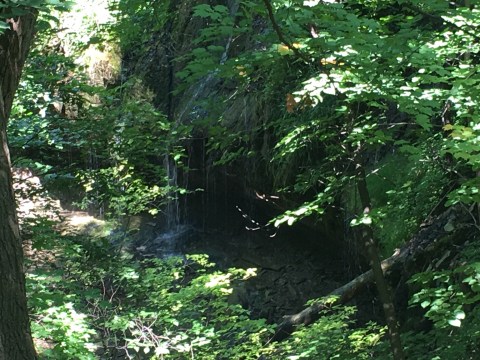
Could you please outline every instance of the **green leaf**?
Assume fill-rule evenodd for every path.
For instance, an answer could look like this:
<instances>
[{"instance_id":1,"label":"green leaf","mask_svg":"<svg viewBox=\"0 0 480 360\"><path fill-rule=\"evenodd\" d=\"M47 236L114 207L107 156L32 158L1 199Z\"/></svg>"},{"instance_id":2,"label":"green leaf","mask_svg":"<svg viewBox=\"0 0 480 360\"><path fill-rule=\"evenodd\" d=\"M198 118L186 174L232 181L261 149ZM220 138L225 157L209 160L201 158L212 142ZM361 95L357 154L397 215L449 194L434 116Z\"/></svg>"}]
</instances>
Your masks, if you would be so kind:
<instances>
[{"instance_id":1,"label":"green leaf","mask_svg":"<svg viewBox=\"0 0 480 360\"><path fill-rule=\"evenodd\" d=\"M371 225L372 223L372 218L370 216L366 216L362 218L362 223L366 225Z\"/></svg>"},{"instance_id":2,"label":"green leaf","mask_svg":"<svg viewBox=\"0 0 480 360\"><path fill-rule=\"evenodd\" d=\"M458 319L450 319L452 320L448 320L448 323L453 326L456 327L460 327L461 325L461 321Z\"/></svg>"},{"instance_id":3,"label":"green leaf","mask_svg":"<svg viewBox=\"0 0 480 360\"><path fill-rule=\"evenodd\" d=\"M428 300L426 300L424 301L419 305L423 308L426 308L427 307L432 303Z\"/></svg>"}]
</instances>

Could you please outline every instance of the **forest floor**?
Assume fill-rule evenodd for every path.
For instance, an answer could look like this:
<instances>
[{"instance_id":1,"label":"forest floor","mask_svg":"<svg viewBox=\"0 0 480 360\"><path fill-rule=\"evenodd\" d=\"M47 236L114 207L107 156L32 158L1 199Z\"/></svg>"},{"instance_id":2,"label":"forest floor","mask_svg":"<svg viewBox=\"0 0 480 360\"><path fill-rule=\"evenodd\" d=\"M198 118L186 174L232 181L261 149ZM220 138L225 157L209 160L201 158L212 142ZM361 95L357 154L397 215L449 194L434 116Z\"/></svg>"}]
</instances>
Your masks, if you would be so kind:
<instances>
[{"instance_id":1,"label":"forest floor","mask_svg":"<svg viewBox=\"0 0 480 360\"><path fill-rule=\"evenodd\" d=\"M17 211L21 225L26 221L38 218L47 218L56 224L56 229L63 235L67 235L84 233L88 233L94 229L100 228L106 225L105 221L96 218L83 211L73 211L64 208L59 200L50 195L43 186L40 178L32 173L29 169L23 168L20 169L16 168L13 173L14 181L14 188L17 201Z\"/></svg>"},{"instance_id":2,"label":"forest floor","mask_svg":"<svg viewBox=\"0 0 480 360\"><path fill-rule=\"evenodd\" d=\"M59 267L56 260L57 256L53 247L48 245L50 235L54 232L62 236L69 236L91 234L96 234L107 231L107 223L94 217L83 211L73 211L64 208L59 200L52 196L44 187L40 178L32 173L29 169L23 168L13 170L15 196L17 201L17 211L23 244L26 268L27 273L31 270L50 266ZM31 241L33 237L32 228L36 233L34 238L41 240L43 234L44 241L35 244Z\"/></svg>"},{"instance_id":3,"label":"forest floor","mask_svg":"<svg viewBox=\"0 0 480 360\"><path fill-rule=\"evenodd\" d=\"M25 259L25 269L27 276L39 270L56 269L63 269L57 249L52 242L52 232L62 236L70 236L105 233L108 229L108 222L96 218L83 211L73 211L64 208L59 200L50 194L44 187L40 178L27 169L23 168L13 170L15 196L17 201L17 212L19 220ZM43 339L35 338L34 342L38 351L43 351L54 348L55 344L51 341ZM35 243L31 240L35 238Z\"/></svg>"}]
</instances>

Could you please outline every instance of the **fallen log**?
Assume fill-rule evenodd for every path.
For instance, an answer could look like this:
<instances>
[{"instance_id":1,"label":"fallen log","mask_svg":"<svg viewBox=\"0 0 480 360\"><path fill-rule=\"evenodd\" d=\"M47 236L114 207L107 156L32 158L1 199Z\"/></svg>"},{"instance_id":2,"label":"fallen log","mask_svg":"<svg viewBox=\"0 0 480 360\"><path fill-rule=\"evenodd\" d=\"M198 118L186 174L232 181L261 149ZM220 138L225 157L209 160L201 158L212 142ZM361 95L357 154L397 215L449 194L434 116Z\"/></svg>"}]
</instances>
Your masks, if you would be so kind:
<instances>
[{"instance_id":1,"label":"fallen log","mask_svg":"<svg viewBox=\"0 0 480 360\"><path fill-rule=\"evenodd\" d=\"M459 231L470 231L473 227L471 223L472 218L468 210L460 205L448 209L427 224L423 224L419 232L405 245L390 257L381 262L383 272L387 275L394 271L406 271L413 274L413 270L426 263L431 256L451 244L454 238L465 241L467 237L459 235ZM270 341L279 341L289 336L298 325L309 325L319 318L322 311L328 309L333 305L344 304L353 298L369 284L374 281L372 270L369 270L346 284L336 289L326 296L327 302L320 300L296 314L284 316L275 333Z\"/></svg>"}]
</instances>

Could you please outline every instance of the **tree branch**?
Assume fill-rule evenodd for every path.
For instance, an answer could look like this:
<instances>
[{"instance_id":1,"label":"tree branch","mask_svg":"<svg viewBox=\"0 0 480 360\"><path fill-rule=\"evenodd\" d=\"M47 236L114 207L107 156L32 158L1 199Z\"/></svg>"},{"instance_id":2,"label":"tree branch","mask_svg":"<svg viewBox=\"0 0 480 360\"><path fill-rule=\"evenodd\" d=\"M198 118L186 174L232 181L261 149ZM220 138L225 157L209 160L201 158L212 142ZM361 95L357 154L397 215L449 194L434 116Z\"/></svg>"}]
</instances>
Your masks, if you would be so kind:
<instances>
[{"instance_id":1,"label":"tree branch","mask_svg":"<svg viewBox=\"0 0 480 360\"><path fill-rule=\"evenodd\" d=\"M286 39L274 17L273 10L272 6L269 0L263 0L264 3L267 10L268 15L273 27L273 28L277 35L280 41L298 57L307 63L310 63L310 60Z\"/></svg>"}]
</instances>

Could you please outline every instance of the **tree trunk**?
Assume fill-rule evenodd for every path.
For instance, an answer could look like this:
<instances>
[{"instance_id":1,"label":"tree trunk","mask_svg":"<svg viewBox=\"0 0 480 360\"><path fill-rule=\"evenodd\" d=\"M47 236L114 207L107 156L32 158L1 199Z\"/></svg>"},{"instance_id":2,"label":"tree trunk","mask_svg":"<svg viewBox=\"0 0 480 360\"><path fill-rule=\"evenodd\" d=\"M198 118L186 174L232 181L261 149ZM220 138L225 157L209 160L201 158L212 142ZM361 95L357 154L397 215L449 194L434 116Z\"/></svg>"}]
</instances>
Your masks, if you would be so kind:
<instances>
[{"instance_id":1,"label":"tree trunk","mask_svg":"<svg viewBox=\"0 0 480 360\"><path fill-rule=\"evenodd\" d=\"M393 301L391 291L385 278L383 272L377 244L374 237L373 230L370 224L367 223L360 225L361 238L365 248L380 300L382 304L388 329L388 332L394 360L401 360L405 359L403 348L401 343L400 332ZM356 163L357 171L357 187L360 198L364 216L369 216L371 209L371 201L369 191L367 187L365 170L361 160Z\"/></svg>"},{"instance_id":2,"label":"tree trunk","mask_svg":"<svg viewBox=\"0 0 480 360\"><path fill-rule=\"evenodd\" d=\"M10 29L0 35L0 360L26 360L37 359L30 331L25 288L25 279L23 269L23 254L16 213L16 208L12 184L12 177L6 131L13 100L19 81L21 73L34 33L34 28L36 17L35 13L30 13L19 18L9 19Z\"/></svg>"}]
</instances>

